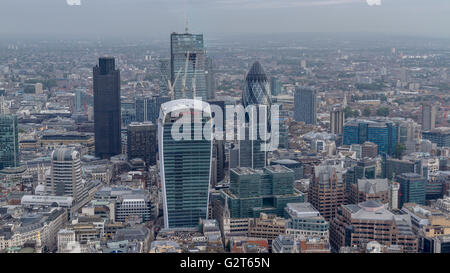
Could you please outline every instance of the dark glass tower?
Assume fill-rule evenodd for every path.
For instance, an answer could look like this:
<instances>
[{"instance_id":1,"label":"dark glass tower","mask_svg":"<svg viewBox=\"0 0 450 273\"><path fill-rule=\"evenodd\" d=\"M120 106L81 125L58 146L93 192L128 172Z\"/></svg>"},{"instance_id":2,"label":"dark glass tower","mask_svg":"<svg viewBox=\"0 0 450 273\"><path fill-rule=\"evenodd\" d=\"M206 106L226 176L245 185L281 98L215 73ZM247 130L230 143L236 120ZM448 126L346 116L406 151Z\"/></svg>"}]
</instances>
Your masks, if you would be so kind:
<instances>
[{"instance_id":1,"label":"dark glass tower","mask_svg":"<svg viewBox=\"0 0 450 273\"><path fill-rule=\"evenodd\" d=\"M95 155L100 158L110 158L110 157L121 153L121 114L120 91L120 74L119 70L115 68L115 58L99 58L99 64L93 68L94 109L95 144Z\"/></svg>"},{"instance_id":2,"label":"dark glass tower","mask_svg":"<svg viewBox=\"0 0 450 273\"><path fill-rule=\"evenodd\" d=\"M19 155L18 132L18 124L17 117L12 115L0 115L0 132L1 130L0 139L0 170L7 167L19 167Z\"/></svg>"}]
</instances>

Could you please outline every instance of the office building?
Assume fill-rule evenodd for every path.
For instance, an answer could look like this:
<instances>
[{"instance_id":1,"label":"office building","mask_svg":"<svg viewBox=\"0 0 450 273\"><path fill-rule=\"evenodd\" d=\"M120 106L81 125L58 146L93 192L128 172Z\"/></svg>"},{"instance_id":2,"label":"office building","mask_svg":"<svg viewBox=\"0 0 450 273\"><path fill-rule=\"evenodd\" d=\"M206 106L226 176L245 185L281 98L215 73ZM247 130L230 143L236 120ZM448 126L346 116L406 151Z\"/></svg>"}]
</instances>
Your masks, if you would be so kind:
<instances>
[{"instance_id":1,"label":"office building","mask_svg":"<svg viewBox=\"0 0 450 273\"><path fill-rule=\"evenodd\" d=\"M280 234L272 241L272 253L294 253L295 246L295 242L294 237L290 235Z\"/></svg>"},{"instance_id":2,"label":"office building","mask_svg":"<svg viewBox=\"0 0 450 273\"><path fill-rule=\"evenodd\" d=\"M362 144L367 141L374 143L378 146L378 154L387 153L385 154L391 155L394 153L395 147L398 142L398 128L396 124L388 120L384 119L374 119L369 120L351 119L346 122L344 126L344 132L343 141L344 145L358 144Z\"/></svg>"},{"instance_id":3,"label":"office building","mask_svg":"<svg viewBox=\"0 0 450 273\"><path fill-rule=\"evenodd\" d=\"M422 106L422 131L430 131L435 129L436 115L436 106L430 103L423 103Z\"/></svg>"},{"instance_id":4,"label":"office building","mask_svg":"<svg viewBox=\"0 0 450 273\"><path fill-rule=\"evenodd\" d=\"M150 122L144 122L142 123L131 123L127 128L127 152L128 160L139 158L143 160L149 166L155 165L156 163L157 132L155 124Z\"/></svg>"},{"instance_id":5,"label":"office building","mask_svg":"<svg viewBox=\"0 0 450 273\"><path fill-rule=\"evenodd\" d=\"M272 77L271 80L271 94L272 96L276 96L281 95L282 91L282 85L280 81L277 77Z\"/></svg>"},{"instance_id":6,"label":"office building","mask_svg":"<svg viewBox=\"0 0 450 273\"><path fill-rule=\"evenodd\" d=\"M295 90L294 99L294 121L304 122L307 124L311 124L315 125L317 121L317 95L315 90L311 88L307 87L296 86Z\"/></svg>"},{"instance_id":7,"label":"office building","mask_svg":"<svg viewBox=\"0 0 450 273\"><path fill-rule=\"evenodd\" d=\"M185 33L181 34L175 33L171 33L171 58L170 69L171 75L170 79L173 86L173 99L189 99L200 98L206 101L207 97L207 87L205 70L206 68L205 61L205 54L203 38L203 34L195 34Z\"/></svg>"},{"instance_id":8,"label":"office building","mask_svg":"<svg viewBox=\"0 0 450 273\"><path fill-rule=\"evenodd\" d=\"M270 108L271 104L270 85L268 81L267 75L265 73L263 68L260 63L257 61L253 63L251 68L247 74L245 81L244 89L242 95L242 103L244 108L250 105L266 105Z\"/></svg>"},{"instance_id":9,"label":"office building","mask_svg":"<svg viewBox=\"0 0 450 273\"><path fill-rule=\"evenodd\" d=\"M109 158L115 155L121 154L121 112L120 89L120 71L115 68L115 58L99 58L99 64L93 68L94 111L95 146L95 156L101 158Z\"/></svg>"},{"instance_id":10,"label":"office building","mask_svg":"<svg viewBox=\"0 0 450 273\"><path fill-rule=\"evenodd\" d=\"M280 160L275 160L270 162L270 165L281 165L286 167L294 171L295 176L295 180L298 180L303 178L304 169L303 166L299 161L291 159L278 159Z\"/></svg>"},{"instance_id":11,"label":"office building","mask_svg":"<svg viewBox=\"0 0 450 273\"><path fill-rule=\"evenodd\" d=\"M450 147L450 129L443 127L445 128L440 128L425 132L422 133L422 138L430 141L435 144L439 147Z\"/></svg>"},{"instance_id":12,"label":"office building","mask_svg":"<svg viewBox=\"0 0 450 273\"><path fill-rule=\"evenodd\" d=\"M403 173L395 177L395 181L400 184L399 199L399 207L402 208L403 204L408 203L414 203L418 204L425 205L426 195L426 179L418 174L414 173Z\"/></svg>"},{"instance_id":13,"label":"office building","mask_svg":"<svg viewBox=\"0 0 450 273\"><path fill-rule=\"evenodd\" d=\"M17 116L7 115L0 115L0 128L1 132L0 139L0 170L9 167L19 167L19 153L18 130L18 125Z\"/></svg>"},{"instance_id":14,"label":"office building","mask_svg":"<svg viewBox=\"0 0 450 273\"><path fill-rule=\"evenodd\" d=\"M158 137L160 168L163 194L163 202L164 220L165 228L189 228L196 227L201 219L206 219L208 211L208 203L212 158L212 130L203 130L208 126L212 126L209 122L211 115L209 104L196 100L183 99L167 102L162 105L160 115L158 127ZM172 112L184 113L183 119L191 121L190 126L191 128L189 136L178 140L177 137L172 135L172 128L179 118L177 117L172 117ZM201 126L192 122L198 118ZM211 134L205 136L205 132Z\"/></svg>"},{"instance_id":15,"label":"office building","mask_svg":"<svg viewBox=\"0 0 450 273\"><path fill-rule=\"evenodd\" d=\"M288 219L286 223L286 234L292 235L296 240L303 238L319 238L328 242L329 238L329 222L326 221L325 218L320 215L319 211L315 208L309 203L305 202L306 203L289 203L285 208L285 217Z\"/></svg>"},{"instance_id":16,"label":"office building","mask_svg":"<svg viewBox=\"0 0 450 273\"><path fill-rule=\"evenodd\" d=\"M274 214L261 213L258 218L253 218L249 219L249 223L248 234L249 237L267 239L269 244L269 251L272 245L272 241L276 238L281 234L285 234L286 226L286 220L282 217L278 217Z\"/></svg>"},{"instance_id":17,"label":"office building","mask_svg":"<svg viewBox=\"0 0 450 273\"><path fill-rule=\"evenodd\" d=\"M378 145L374 143L370 142L364 142L361 146L361 157L364 158L375 158L378 154Z\"/></svg>"},{"instance_id":18,"label":"office building","mask_svg":"<svg viewBox=\"0 0 450 273\"><path fill-rule=\"evenodd\" d=\"M314 167L313 176L309 185L308 200L320 213L328 222L335 217L337 212L338 207L344 203L345 199L345 186L343 178L343 171L339 167L328 165L320 165Z\"/></svg>"},{"instance_id":19,"label":"office building","mask_svg":"<svg viewBox=\"0 0 450 273\"><path fill-rule=\"evenodd\" d=\"M351 186L350 194L349 203L356 204L364 202L370 200L374 200L379 202L383 204L389 204L390 188L387 179L358 179L357 183Z\"/></svg>"},{"instance_id":20,"label":"office building","mask_svg":"<svg viewBox=\"0 0 450 273\"><path fill-rule=\"evenodd\" d=\"M51 155L51 162L50 175L47 179L46 184L46 190L48 195L63 196L71 196L77 203L84 199L87 195L82 179L80 153L70 148L60 148L53 151Z\"/></svg>"},{"instance_id":21,"label":"office building","mask_svg":"<svg viewBox=\"0 0 450 273\"><path fill-rule=\"evenodd\" d=\"M330 242L333 248L338 251L343 247L363 247L371 241L376 241L383 245L390 246L399 245L403 252L408 253L416 253L418 249L418 240L416 236L412 231L411 220L408 215L400 215L394 214L385 208L381 203L371 200L362 203L345 205L339 208L340 211L330 224Z\"/></svg>"},{"instance_id":22,"label":"office building","mask_svg":"<svg viewBox=\"0 0 450 273\"><path fill-rule=\"evenodd\" d=\"M391 158L386 158L383 162L383 166L384 170L383 172L385 178L392 179L397 175L405 173L414 173L421 174L423 173L423 169L421 160L417 160L409 159L402 160Z\"/></svg>"},{"instance_id":23,"label":"office building","mask_svg":"<svg viewBox=\"0 0 450 273\"><path fill-rule=\"evenodd\" d=\"M330 133L332 134L341 135L343 134L344 122L345 120L344 113L343 109L339 108L334 108L330 113Z\"/></svg>"},{"instance_id":24,"label":"office building","mask_svg":"<svg viewBox=\"0 0 450 273\"><path fill-rule=\"evenodd\" d=\"M264 213L275 214L280 217L284 215L284 209L287 203L295 203L304 202L304 195L294 189L294 172L286 167L279 165L257 169L257 170L245 167L232 169L230 171L230 185L229 189L221 190L221 198L224 199L225 209L229 214L229 218L258 218L260 213Z\"/></svg>"},{"instance_id":25,"label":"office building","mask_svg":"<svg viewBox=\"0 0 450 273\"><path fill-rule=\"evenodd\" d=\"M242 103L244 107L251 105L257 106L257 116L253 119L258 121L258 125L252 128L249 124L245 123L245 139L239 140L239 167L248 167L256 169L267 166L267 153L264 149L265 143L263 139L265 137L260 135L261 129L259 128L260 112L258 107L262 105L267 106L267 124L270 125L270 111L271 103L270 88L267 77L260 63L259 62L255 62L248 73L245 80L244 90L242 94ZM246 122L249 122L250 117L246 117ZM270 129L268 125L267 130L267 134Z\"/></svg>"},{"instance_id":26,"label":"office building","mask_svg":"<svg viewBox=\"0 0 450 273\"><path fill-rule=\"evenodd\" d=\"M215 91L216 87L215 82L215 75L213 59L210 57L206 57L206 71L205 69L206 77L206 85L207 95L207 99L210 100L215 98Z\"/></svg>"}]
</instances>

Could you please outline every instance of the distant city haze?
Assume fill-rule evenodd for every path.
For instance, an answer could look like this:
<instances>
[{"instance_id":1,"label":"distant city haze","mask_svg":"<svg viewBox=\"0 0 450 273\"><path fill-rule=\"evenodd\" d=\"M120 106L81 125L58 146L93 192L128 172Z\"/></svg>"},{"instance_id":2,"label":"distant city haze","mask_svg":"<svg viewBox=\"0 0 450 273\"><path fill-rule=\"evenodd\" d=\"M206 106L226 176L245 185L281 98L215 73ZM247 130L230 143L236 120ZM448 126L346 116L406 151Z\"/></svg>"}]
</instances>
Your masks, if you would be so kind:
<instances>
[{"instance_id":1,"label":"distant city haze","mask_svg":"<svg viewBox=\"0 0 450 273\"><path fill-rule=\"evenodd\" d=\"M215 33L271 33L294 32L337 32L378 33L416 35L445 38L450 38L450 1L446 0L328 0L81 0L0 0L0 35L10 37L130 37L145 38L166 35L171 32L184 32L186 17L189 17L190 31L208 34Z\"/></svg>"}]
</instances>

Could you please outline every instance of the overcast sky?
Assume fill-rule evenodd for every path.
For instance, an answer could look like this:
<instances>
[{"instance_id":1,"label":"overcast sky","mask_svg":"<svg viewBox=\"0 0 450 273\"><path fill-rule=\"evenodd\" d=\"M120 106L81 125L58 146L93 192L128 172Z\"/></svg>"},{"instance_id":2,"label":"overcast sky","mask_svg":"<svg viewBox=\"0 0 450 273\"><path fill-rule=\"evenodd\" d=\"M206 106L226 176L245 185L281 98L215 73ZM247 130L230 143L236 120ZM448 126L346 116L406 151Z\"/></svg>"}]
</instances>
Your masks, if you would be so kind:
<instances>
[{"instance_id":1,"label":"overcast sky","mask_svg":"<svg viewBox=\"0 0 450 273\"><path fill-rule=\"evenodd\" d=\"M379 0L0 0L0 35L23 37L49 36L60 37L120 37L129 36L142 38L165 35L173 31L182 32L184 28L186 15L188 15L191 32L206 33L248 33L299 32L372 32L430 36L450 38L450 0L382 0L380 5L369 6L366 1L379 2ZM81 5L70 5L66 2L76 2L81 1Z\"/></svg>"}]
</instances>

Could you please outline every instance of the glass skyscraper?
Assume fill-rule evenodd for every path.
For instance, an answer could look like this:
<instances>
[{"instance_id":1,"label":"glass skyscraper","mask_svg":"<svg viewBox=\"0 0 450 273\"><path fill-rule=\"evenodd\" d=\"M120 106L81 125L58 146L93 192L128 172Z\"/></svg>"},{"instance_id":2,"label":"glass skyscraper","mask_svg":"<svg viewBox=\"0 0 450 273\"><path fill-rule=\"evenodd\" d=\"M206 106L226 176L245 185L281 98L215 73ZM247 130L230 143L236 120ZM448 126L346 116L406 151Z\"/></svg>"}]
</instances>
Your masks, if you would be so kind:
<instances>
[{"instance_id":1,"label":"glass skyscraper","mask_svg":"<svg viewBox=\"0 0 450 273\"><path fill-rule=\"evenodd\" d=\"M303 87L297 86L295 90L294 99L294 117L295 121L302 121L307 124L311 124L315 125L317 121L317 97L316 92L314 89L307 87Z\"/></svg>"},{"instance_id":2,"label":"glass skyscraper","mask_svg":"<svg viewBox=\"0 0 450 273\"><path fill-rule=\"evenodd\" d=\"M99 58L99 64L93 68L94 111L95 145L95 156L101 158L109 158L114 155L121 154L121 112L120 89L120 71L115 68L115 62L114 58Z\"/></svg>"},{"instance_id":3,"label":"glass skyscraper","mask_svg":"<svg viewBox=\"0 0 450 273\"><path fill-rule=\"evenodd\" d=\"M200 218L207 219L210 180L211 176L212 148L212 132L211 123L207 122L212 118L209 104L197 100L181 99L164 103L161 107L160 116L158 120L158 133L160 168L162 183L164 220L165 228L174 229L194 228L198 226ZM191 129L190 131L191 139L184 139L178 140L172 134L172 129L174 125L182 117L172 117L173 111L177 112L180 111L183 115L187 115L191 121L190 125ZM201 119L201 124L194 125L194 119ZM196 140L195 135L200 133L201 139ZM183 126L183 131L188 129ZM203 132L203 128L208 128Z\"/></svg>"},{"instance_id":4,"label":"glass skyscraper","mask_svg":"<svg viewBox=\"0 0 450 273\"><path fill-rule=\"evenodd\" d=\"M270 85L267 77L260 63L256 61L252 66L246 77L242 98L242 103L244 108L250 105L254 105L256 107L263 105L267 106L267 122L270 126L270 108L272 104L270 92ZM248 167L256 169L267 167L267 152L261 149L264 144L260 135L259 124L259 111L257 108L257 115L256 120L258 120L258 126L253 128L250 126L246 126L245 131L246 136L245 140L239 140L239 167ZM249 122L249 117L247 117L245 121Z\"/></svg>"},{"instance_id":5,"label":"glass skyscraper","mask_svg":"<svg viewBox=\"0 0 450 273\"><path fill-rule=\"evenodd\" d=\"M205 69L205 52L202 34L197 34L183 33L185 34L171 33L171 62L170 64L171 82L173 86L173 99L186 99L201 98L206 101L207 99L207 87Z\"/></svg>"},{"instance_id":6,"label":"glass skyscraper","mask_svg":"<svg viewBox=\"0 0 450 273\"><path fill-rule=\"evenodd\" d=\"M18 132L18 124L17 117L12 115L0 115L0 170L9 167L15 167L19 166L19 155Z\"/></svg>"}]
</instances>

